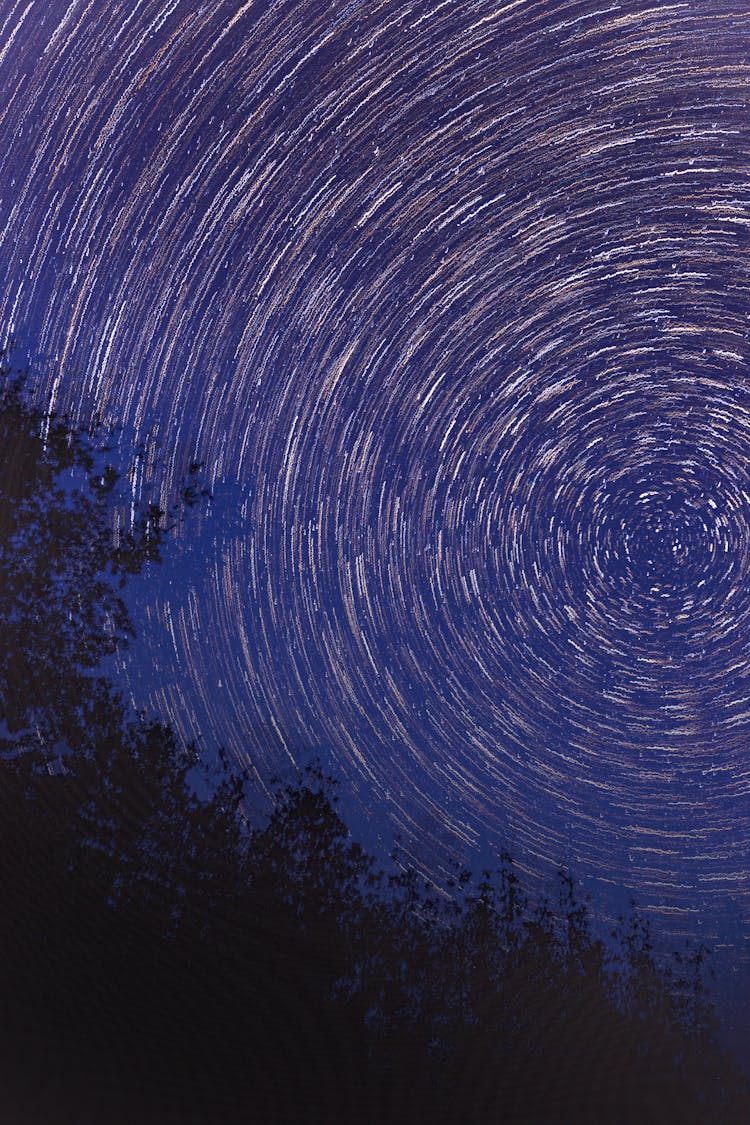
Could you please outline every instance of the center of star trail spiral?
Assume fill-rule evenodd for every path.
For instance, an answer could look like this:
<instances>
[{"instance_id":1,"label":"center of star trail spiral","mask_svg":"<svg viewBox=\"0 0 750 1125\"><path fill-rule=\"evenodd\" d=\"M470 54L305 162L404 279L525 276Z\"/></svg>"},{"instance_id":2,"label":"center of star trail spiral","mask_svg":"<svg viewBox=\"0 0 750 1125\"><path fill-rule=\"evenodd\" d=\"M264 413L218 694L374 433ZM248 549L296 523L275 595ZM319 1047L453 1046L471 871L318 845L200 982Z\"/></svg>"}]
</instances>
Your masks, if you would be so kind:
<instances>
[{"instance_id":1,"label":"center of star trail spiral","mask_svg":"<svg viewBox=\"0 0 750 1125\"><path fill-rule=\"evenodd\" d=\"M4 5L0 24L0 329L49 359L44 394L57 406L102 411L160 454L166 487L196 454L205 460L217 500L196 544L183 542L139 610L140 635L159 672L132 660L126 670L133 693L192 733L225 744L263 780L306 750L325 747L354 804L375 808L421 866L440 873L453 853L510 842L532 874L562 860L610 885L626 882L673 934L690 933L696 909L715 921L732 905L735 944L750 922L750 381L748 21L738 6L718 0L655 5L564 0L348 3L155 0L70 3Z\"/></svg>"}]
</instances>

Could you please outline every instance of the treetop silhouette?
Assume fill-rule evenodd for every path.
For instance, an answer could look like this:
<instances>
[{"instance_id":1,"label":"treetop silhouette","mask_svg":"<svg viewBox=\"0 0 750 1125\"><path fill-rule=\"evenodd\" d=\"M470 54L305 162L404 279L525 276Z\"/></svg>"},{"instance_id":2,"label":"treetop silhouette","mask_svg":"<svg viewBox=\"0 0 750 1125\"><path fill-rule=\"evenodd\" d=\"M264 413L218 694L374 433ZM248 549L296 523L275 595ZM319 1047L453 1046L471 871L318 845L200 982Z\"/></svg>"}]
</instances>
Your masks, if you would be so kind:
<instances>
[{"instance_id":1,"label":"treetop silhouette","mask_svg":"<svg viewBox=\"0 0 750 1125\"><path fill-rule=\"evenodd\" d=\"M560 869L548 900L531 900L509 855L475 879L465 868L441 891L399 861L383 871L352 838L338 810L335 781L315 763L277 787L267 822L251 829L244 812L247 777L218 750L211 783L197 788L190 779L206 760L164 721L131 713L101 663L135 637L124 594L127 581L161 556L172 521L205 495L195 464L171 513L148 502L125 522L118 513L120 476L97 437L35 407L8 371L0 399L0 937L0 1117L14 1125L159 1125L249 1121L280 1125L299 1122L592 1123L747 1121L746 1090L718 1043L706 986L706 950L680 951L670 967L656 958L648 925L636 914L621 920L610 946L594 935L588 904L568 871Z\"/></svg>"},{"instance_id":2,"label":"treetop silhouette","mask_svg":"<svg viewBox=\"0 0 750 1125\"><path fill-rule=\"evenodd\" d=\"M99 672L101 661L129 644L135 634L122 592L128 578L140 573L147 563L159 560L166 534L180 509L195 504L207 494L198 481L199 464L191 465L179 502L167 513L154 502L130 505L130 522L116 518L123 499L118 493L121 474L107 459L112 450L101 427L90 433L74 426L68 419L51 415L28 400L23 376L12 376L6 360L0 355L0 458L0 706L3 720L0 753L34 750L53 755L84 747L108 710L117 707L112 686Z\"/></svg>"}]
</instances>

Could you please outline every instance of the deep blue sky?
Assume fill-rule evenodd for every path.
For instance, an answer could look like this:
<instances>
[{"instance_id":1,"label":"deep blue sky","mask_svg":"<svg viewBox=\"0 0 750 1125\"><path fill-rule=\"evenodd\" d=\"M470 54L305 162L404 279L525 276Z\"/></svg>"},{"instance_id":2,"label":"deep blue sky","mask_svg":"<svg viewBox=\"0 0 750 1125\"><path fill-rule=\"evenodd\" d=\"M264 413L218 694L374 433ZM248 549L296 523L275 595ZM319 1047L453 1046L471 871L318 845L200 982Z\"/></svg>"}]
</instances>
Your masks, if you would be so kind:
<instances>
[{"instance_id":1,"label":"deep blue sky","mask_svg":"<svg viewBox=\"0 0 750 1125\"><path fill-rule=\"evenodd\" d=\"M142 639L124 669L135 698L247 762L259 784L317 751L340 779L350 817L370 839L402 833L406 855L438 878L451 858L508 845L533 880L566 860L611 912L632 892L668 942L697 937L719 946L723 987L746 997L750 888L750 430L748 235L750 220L749 23L739 8L720 0L657 5L629 0L338 3L168 0L0 0L0 335L34 358L44 397L84 417L95 408L155 451L164 496L196 453L203 458L217 501L183 535L158 578L139 587L135 611Z\"/></svg>"}]
</instances>

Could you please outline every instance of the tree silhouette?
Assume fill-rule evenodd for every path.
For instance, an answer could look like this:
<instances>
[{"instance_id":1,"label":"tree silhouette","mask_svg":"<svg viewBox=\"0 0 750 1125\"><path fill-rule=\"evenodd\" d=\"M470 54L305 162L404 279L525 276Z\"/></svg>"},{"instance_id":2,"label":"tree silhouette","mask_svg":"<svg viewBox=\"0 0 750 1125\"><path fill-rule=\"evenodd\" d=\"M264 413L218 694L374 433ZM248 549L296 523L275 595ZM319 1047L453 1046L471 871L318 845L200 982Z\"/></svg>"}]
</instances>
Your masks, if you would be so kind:
<instances>
[{"instance_id":1,"label":"tree silhouette","mask_svg":"<svg viewBox=\"0 0 750 1125\"><path fill-rule=\"evenodd\" d=\"M149 503L122 519L118 476L98 436L49 416L29 402L21 382L8 377L0 398L0 1119L14 1125L159 1125L250 1121L278 1125L314 1122L546 1123L737 1122L750 1119L744 1086L719 1046L706 984L706 950L681 950L670 964L656 957L649 927L636 913L621 919L610 943L595 935L589 908L569 871L560 870L548 899L531 900L509 855L476 879L464 868L440 890L403 863L397 848L386 872L354 842L338 810L335 782L316 763L277 787L267 822L251 829L243 812L247 778L218 751L211 770L193 745L183 745L167 722L132 714L102 669L102 661L134 638L124 594L127 581L161 556L173 518L205 495L192 465L177 505L169 514Z\"/></svg>"},{"instance_id":2,"label":"tree silhouette","mask_svg":"<svg viewBox=\"0 0 750 1125\"><path fill-rule=\"evenodd\" d=\"M208 495L199 482L199 464L190 465L178 502L167 513L154 502L131 504L130 520L116 522L120 474L107 459L111 450L100 427L91 433L34 405L26 395L23 375L12 376L6 358L0 353L0 603L0 704L3 722L0 734L0 754L32 750L50 762L71 749L83 750L117 703L111 684L99 671L104 658L127 646L135 633L121 592L128 578L141 572L147 563L159 560L166 534L181 511Z\"/></svg>"},{"instance_id":3,"label":"tree silhouette","mask_svg":"<svg viewBox=\"0 0 750 1125\"><path fill-rule=\"evenodd\" d=\"M100 430L92 434L44 412L27 398L22 377L11 377L6 366L0 404L0 890L6 924L0 928L0 996L6 1080L14 1087L27 1075L29 1098L40 1094L32 1076L43 1067L51 1101L59 1084L91 1086L95 1059L121 1050L134 1059L160 1023L152 1001L173 971L164 941L182 924L188 901L242 840L241 777L224 770L209 799L199 800L187 777L201 764L194 747L182 747L168 725L131 715L100 664L134 636L122 591L128 579L159 558L166 534L181 510L203 498L196 465L192 465L178 503L166 514L153 502L134 510L130 525L117 527L119 474L108 461ZM30 1107L7 1115L22 1122Z\"/></svg>"}]
</instances>

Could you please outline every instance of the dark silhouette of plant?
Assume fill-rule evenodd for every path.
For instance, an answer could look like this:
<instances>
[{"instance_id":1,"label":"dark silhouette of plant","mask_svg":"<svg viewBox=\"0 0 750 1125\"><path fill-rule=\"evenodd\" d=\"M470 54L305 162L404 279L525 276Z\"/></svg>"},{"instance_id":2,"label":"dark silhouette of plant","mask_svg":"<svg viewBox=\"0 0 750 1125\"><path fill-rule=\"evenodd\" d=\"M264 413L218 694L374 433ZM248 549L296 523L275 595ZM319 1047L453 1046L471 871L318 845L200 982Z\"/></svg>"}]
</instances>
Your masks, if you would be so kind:
<instances>
[{"instance_id":1,"label":"dark silhouette of plant","mask_svg":"<svg viewBox=\"0 0 750 1125\"><path fill-rule=\"evenodd\" d=\"M128 578L160 558L164 538L180 511L208 495L198 481L199 465L191 465L179 500L168 513L152 502L131 505L129 523L116 522L120 474L107 459L111 449L96 430L93 435L35 405L27 398L23 376L11 377L6 358L0 355L0 582L0 754L34 750L51 763L73 748L84 749L110 709L118 707L111 683L100 673L101 660L128 645L135 633L121 592Z\"/></svg>"},{"instance_id":2,"label":"dark silhouette of plant","mask_svg":"<svg viewBox=\"0 0 750 1125\"><path fill-rule=\"evenodd\" d=\"M433 886L395 854L386 873L352 839L338 809L335 782L315 763L277 787L267 822L251 829L243 812L247 778L218 751L212 766L167 723L132 714L102 669L102 661L134 637L124 593L127 581L159 558L174 518L204 495L195 464L171 514L148 502L123 522L116 472L98 438L32 406L19 380L8 380L0 401L0 1119L14 1125L159 1125L249 1121L274 1125L315 1122L546 1123L736 1122L749 1120L745 1089L719 1046L706 981L707 950L685 948L669 964L656 956L649 927L635 912L621 920L610 943L595 935L588 904L568 870L560 870L549 897L532 901L507 853L476 879L462 867L444 888Z\"/></svg>"}]
</instances>

